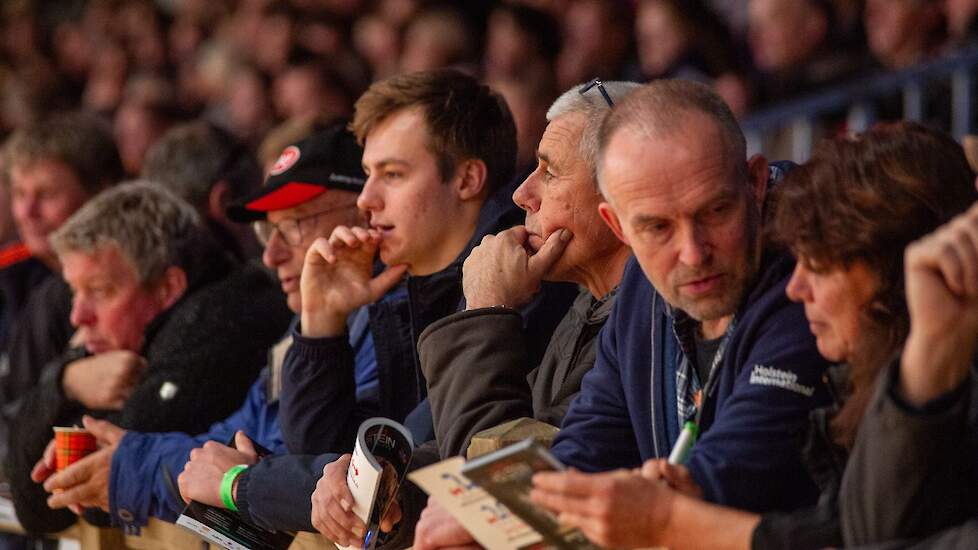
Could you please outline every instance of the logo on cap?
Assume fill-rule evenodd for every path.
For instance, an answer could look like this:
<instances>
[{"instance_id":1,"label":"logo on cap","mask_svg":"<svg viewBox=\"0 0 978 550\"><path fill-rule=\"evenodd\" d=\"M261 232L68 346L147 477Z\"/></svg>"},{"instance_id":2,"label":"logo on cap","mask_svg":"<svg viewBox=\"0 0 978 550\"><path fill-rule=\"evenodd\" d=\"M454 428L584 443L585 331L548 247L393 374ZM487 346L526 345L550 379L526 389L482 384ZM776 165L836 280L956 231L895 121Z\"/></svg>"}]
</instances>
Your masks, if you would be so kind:
<instances>
[{"instance_id":1,"label":"logo on cap","mask_svg":"<svg viewBox=\"0 0 978 550\"><path fill-rule=\"evenodd\" d=\"M269 171L269 175L276 176L282 174L296 164L301 155L300 150L295 146L290 146L285 148L275 163Z\"/></svg>"}]
</instances>

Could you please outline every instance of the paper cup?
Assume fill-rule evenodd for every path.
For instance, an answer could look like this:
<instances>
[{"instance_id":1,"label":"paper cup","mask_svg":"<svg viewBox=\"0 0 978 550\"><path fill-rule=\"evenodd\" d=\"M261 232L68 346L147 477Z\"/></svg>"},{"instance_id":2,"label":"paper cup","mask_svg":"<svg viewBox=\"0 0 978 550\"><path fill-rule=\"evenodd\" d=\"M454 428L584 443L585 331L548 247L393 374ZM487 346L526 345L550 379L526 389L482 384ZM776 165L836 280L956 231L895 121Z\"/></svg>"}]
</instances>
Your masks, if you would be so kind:
<instances>
[{"instance_id":1,"label":"paper cup","mask_svg":"<svg viewBox=\"0 0 978 550\"><path fill-rule=\"evenodd\" d=\"M96 450L97 446L95 437L84 429L75 427L54 427L55 437L55 456L56 470L61 471Z\"/></svg>"}]
</instances>

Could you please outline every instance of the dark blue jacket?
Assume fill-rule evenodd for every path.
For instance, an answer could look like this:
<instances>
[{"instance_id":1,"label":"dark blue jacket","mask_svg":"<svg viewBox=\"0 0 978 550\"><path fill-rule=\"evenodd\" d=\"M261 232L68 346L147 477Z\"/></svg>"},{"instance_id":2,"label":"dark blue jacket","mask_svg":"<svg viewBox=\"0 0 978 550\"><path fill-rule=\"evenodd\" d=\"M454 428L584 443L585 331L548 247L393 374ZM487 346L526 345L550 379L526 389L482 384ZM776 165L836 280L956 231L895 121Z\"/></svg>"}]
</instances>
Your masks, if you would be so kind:
<instances>
[{"instance_id":1,"label":"dark blue jacket","mask_svg":"<svg viewBox=\"0 0 978 550\"><path fill-rule=\"evenodd\" d=\"M810 410L829 402L821 378L827 363L819 356L801 305L789 302L784 291L795 262L786 255L769 253L748 297L736 314L737 321L719 368L719 383L712 397L706 399L700 436L686 464L708 501L758 512L796 508L814 502L817 490L801 464L800 450ZM563 463L588 472L637 467L647 459L667 457L679 434L676 389L676 369L683 354L674 324L677 314L651 286L634 257L627 265L614 309L600 336L596 364L583 380L581 392L566 416L552 451Z\"/></svg>"}]
</instances>

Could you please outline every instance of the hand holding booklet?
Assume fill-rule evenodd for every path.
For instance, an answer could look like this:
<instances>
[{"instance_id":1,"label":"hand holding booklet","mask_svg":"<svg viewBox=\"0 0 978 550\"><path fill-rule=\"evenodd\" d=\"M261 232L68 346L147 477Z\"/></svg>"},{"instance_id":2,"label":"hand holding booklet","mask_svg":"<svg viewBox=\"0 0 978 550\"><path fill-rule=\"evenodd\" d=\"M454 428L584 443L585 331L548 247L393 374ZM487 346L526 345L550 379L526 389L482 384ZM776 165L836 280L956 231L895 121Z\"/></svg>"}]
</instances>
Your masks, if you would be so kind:
<instances>
[{"instance_id":1,"label":"hand holding booklet","mask_svg":"<svg viewBox=\"0 0 978 550\"><path fill-rule=\"evenodd\" d=\"M237 513L227 509L208 505L195 501L190 501L177 520L176 524L190 530L206 541L229 550L285 550L290 546L295 536L294 532L270 531L244 521ZM180 498L171 474L164 464L164 474L171 491L176 492L176 498ZM252 441L260 461L272 453L268 450ZM234 448L235 444L233 435L227 445Z\"/></svg>"},{"instance_id":2,"label":"hand holding booklet","mask_svg":"<svg viewBox=\"0 0 978 550\"><path fill-rule=\"evenodd\" d=\"M363 549L373 549L383 535L379 528L381 519L394 501L413 454L413 441L410 432L397 422L383 418L372 418L363 422L359 429L347 475L347 483L354 500L352 510L367 526ZM229 550L285 550L292 544L295 534L269 531L243 521L239 514L226 509L191 501L176 523L193 531L205 540ZM269 452L255 445L260 460ZM296 495L296 498L307 498L311 495ZM342 547L351 550L357 547Z\"/></svg>"},{"instance_id":3,"label":"hand holding booklet","mask_svg":"<svg viewBox=\"0 0 978 550\"><path fill-rule=\"evenodd\" d=\"M531 438L465 463L461 457L452 458L411 474L410 478L452 514L473 536L481 545L491 550L512 550L552 548L567 550L597 549L578 529L561 525L552 513L533 504L529 499L533 476L536 472L563 470L564 466L551 455L547 449Z\"/></svg>"},{"instance_id":4,"label":"hand holding booklet","mask_svg":"<svg viewBox=\"0 0 978 550\"><path fill-rule=\"evenodd\" d=\"M361 424L347 474L347 483L354 500L352 512L363 521L367 528L363 544L363 549L373 549L383 535L380 530L381 520L395 500L399 486L404 477L413 454L413 440L409 431L399 423L383 418L371 418ZM339 548L355 550L356 546Z\"/></svg>"}]
</instances>

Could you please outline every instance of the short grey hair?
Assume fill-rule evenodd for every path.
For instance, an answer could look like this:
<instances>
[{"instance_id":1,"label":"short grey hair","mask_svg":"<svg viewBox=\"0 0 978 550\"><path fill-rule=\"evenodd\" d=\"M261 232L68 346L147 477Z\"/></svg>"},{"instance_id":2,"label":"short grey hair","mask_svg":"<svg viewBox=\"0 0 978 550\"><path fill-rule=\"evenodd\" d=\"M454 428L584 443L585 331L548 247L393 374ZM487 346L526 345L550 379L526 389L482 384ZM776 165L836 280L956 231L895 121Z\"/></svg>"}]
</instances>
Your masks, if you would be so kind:
<instances>
[{"instance_id":1,"label":"short grey hair","mask_svg":"<svg viewBox=\"0 0 978 550\"><path fill-rule=\"evenodd\" d=\"M210 192L216 182L225 180L231 188L232 199L240 198L261 184L262 170L253 154L241 143L227 132L205 121L196 121L179 125L166 132L147 152L141 174L144 179L160 183L201 211L206 211Z\"/></svg>"},{"instance_id":2,"label":"short grey hair","mask_svg":"<svg viewBox=\"0 0 978 550\"><path fill-rule=\"evenodd\" d=\"M187 203L157 184L140 180L125 183L101 193L89 201L66 221L50 238L52 247L60 257L69 252L93 253L106 246L116 246L135 268L141 283L150 284L159 281L170 266L187 267L187 250L194 248L194 242L205 237L197 212Z\"/></svg>"},{"instance_id":3,"label":"short grey hair","mask_svg":"<svg viewBox=\"0 0 978 550\"><path fill-rule=\"evenodd\" d=\"M579 91L588 84L582 83L571 88L558 97L550 107L546 115L547 121L551 122L561 116L572 113L585 115L585 123L581 135L579 145L579 155L591 172L593 177L597 178L597 164L599 149L599 135L603 120L611 109L598 89L593 89L583 94ZM622 81L610 81L601 83L612 100L616 103L642 86L638 83Z\"/></svg>"},{"instance_id":4,"label":"short grey hair","mask_svg":"<svg viewBox=\"0 0 978 550\"><path fill-rule=\"evenodd\" d=\"M599 137L599 156L603 158L605 150L613 137L619 130L627 129L642 137L661 139L674 135L687 122L690 111L703 113L715 123L727 145L727 152L739 171L746 177L746 140L735 116L722 98L706 85L695 81L679 79L661 79L650 82L617 104L610 114L604 118ZM597 173L599 186L604 193L599 163Z\"/></svg>"}]
</instances>

